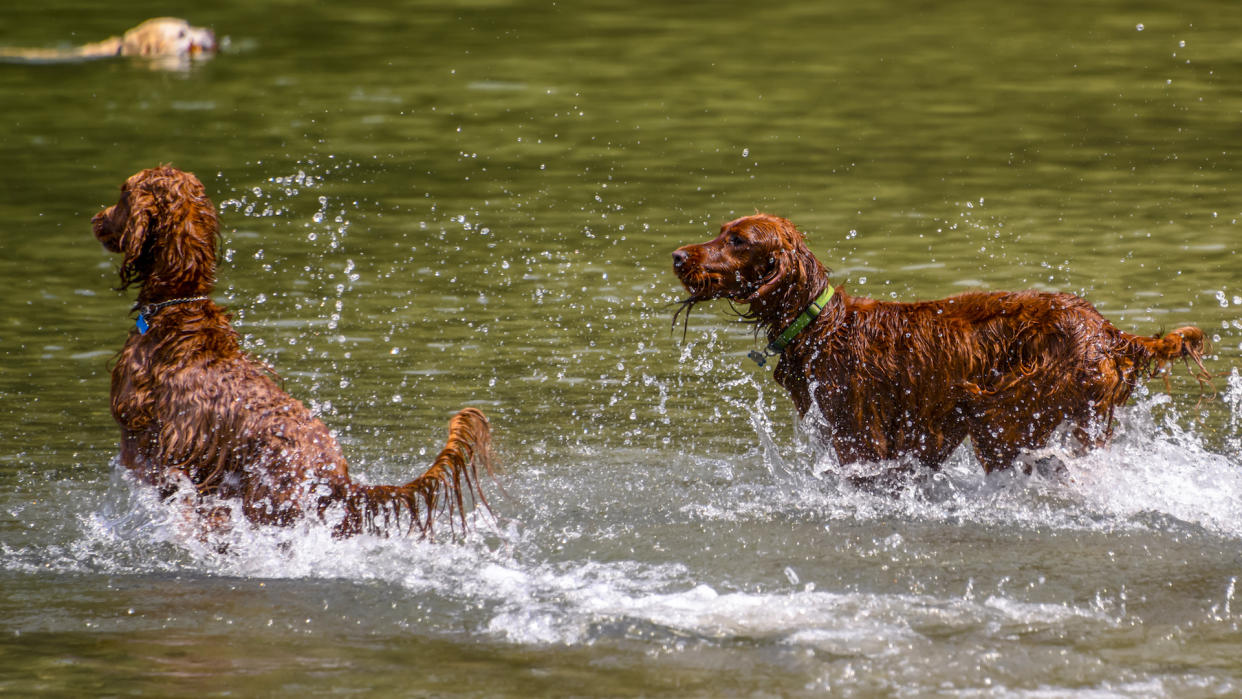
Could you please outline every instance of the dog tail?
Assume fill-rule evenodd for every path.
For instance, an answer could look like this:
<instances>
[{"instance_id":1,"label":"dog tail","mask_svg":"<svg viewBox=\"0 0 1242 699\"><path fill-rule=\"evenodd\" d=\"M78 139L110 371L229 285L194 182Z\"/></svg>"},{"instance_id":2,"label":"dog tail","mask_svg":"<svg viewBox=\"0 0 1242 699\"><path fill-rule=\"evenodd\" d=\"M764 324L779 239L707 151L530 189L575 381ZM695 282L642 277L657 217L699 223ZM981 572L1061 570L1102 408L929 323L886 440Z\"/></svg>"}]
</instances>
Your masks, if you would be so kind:
<instances>
[{"instance_id":1,"label":"dog tail","mask_svg":"<svg viewBox=\"0 0 1242 699\"><path fill-rule=\"evenodd\" d=\"M1150 366L1153 374L1163 369L1173 360L1184 359L1194 363L1198 370L1194 375L1202 385L1211 386L1211 375L1204 366L1202 356L1209 351L1209 345L1202 330L1193 326L1182 326L1162 336L1158 334L1150 337L1126 335L1126 339L1138 350L1140 365Z\"/></svg>"},{"instance_id":2,"label":"dog tail","mask_svg":"<svg viewBox=\"0 0 1242 699\"><path fill-rule=\"evenodd\" d=\"M478 468L483 465L489 476L494 478L490 425L484 414L476 408L464 408L449 421L449 438L444 447L424 474L402 487L410 493L419 495L426 504L425 533L430 533L433 513L438 509L437 505L442 503L450 518L455 511L464 529L466 525L465 494L469 493L472 500L481 503L490 513L490 505L481 489Z\"/></svg>"},{"instance_id":3,"label":"dog tail","mask_svg":"<svg viewBox=\"0 0 1242 699\"><path fill-rule=\"evenodd\" d=\"M1199 362L1207 348L1207 344L1203 330L1193 326L1185 326L1176 329L1166 334L1162 337L1158 335L1152 337L1130 336L1129 339L1147 350L1153 360L1162 365L1175 359L1186 358Z\"/></svg>"},{"instance_id":4,"label":"dog tail","mask_svg":"<svg viewBox=\"0 0 1242 699\"><path fill-rule=\"evenodd\" d=\"M430 467L420 476L403 485L358 486L347 500L345 517L338 527L338 534L346 536L366 531L370 533L386 534L392 526L406 519L408 532L416 530L424 537L431 537L435 523L448 516L451 528L454 520L460 520L464 532L466 525L466 497L492 511L480 485L479 466L483 467L490 477L494 477L490 424L482 412L474 408L464 408L450 420L448 440Z\"/></svg>"}]
</instances>

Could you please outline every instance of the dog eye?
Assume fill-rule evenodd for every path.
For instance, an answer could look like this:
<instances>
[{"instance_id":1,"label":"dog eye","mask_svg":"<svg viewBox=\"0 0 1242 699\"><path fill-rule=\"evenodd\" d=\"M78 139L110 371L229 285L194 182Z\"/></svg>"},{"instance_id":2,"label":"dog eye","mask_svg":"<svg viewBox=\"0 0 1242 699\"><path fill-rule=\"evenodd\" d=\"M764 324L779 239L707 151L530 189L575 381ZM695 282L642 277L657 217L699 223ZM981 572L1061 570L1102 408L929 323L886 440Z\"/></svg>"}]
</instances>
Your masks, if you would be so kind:
<instances>
[{"instance_id":1,"label":"dog eye","mask_svg":"<svg viewBox=\"0 0 1242 699\"><path fill-rule=\"evenodd\" d=\"M746 241L738 234L731 234L728 239L729 244L733 246L740 246L744 245Z\"/></svg>"}]
</instances>

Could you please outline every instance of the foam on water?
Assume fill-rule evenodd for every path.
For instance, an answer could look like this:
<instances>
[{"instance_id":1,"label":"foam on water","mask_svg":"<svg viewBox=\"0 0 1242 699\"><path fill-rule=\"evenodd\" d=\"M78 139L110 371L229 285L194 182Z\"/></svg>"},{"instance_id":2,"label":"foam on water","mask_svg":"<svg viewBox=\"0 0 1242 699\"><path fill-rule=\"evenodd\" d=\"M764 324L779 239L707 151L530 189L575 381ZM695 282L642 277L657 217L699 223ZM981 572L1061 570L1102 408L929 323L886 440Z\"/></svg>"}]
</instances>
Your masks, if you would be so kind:
<instances>
[{"instance_id":1,"label":"foam on water","mask_svg":"<svg viewBox=\"0 0 1242 699\"><path fill-rule=\"evenodd\" d=\"M82 536L65 548L37 550L3 547L5 568L53 569L115 573L196 573L251 578L314 578L382 581L447 601L488 610L487 633L518 644L584 643L617 634L703 640L760 639L847 655L880 656L926 640L916 628L937 625L1003 635L1007 629L1062 626L1071 622L1103 627L1120 622L1114 611L1071 604L1038 604L998 593L977 601L970 592L955 598L815 589L814 583L799 584L797 573L787 568L788 587L766 590L740 589L728 579L704 580L687 566L676 562L556 560L545 550L538 511L520 526L473 513L471 535L443 543L418 542L402 537L335 540L326 526L308 523L284 529L254 528L237 521L221 554L220 541L203 542L182 514L124 476L117 476L99 510L80 517ZM1203 448L1194 434L1169 421L1157 426L1151 413L1161 398L1141 401L1124 414L1117 441L1111 447L1069 461L1072 476L1065 481L1019 476L985 480L965 451L954 456L943 473L894 497L859 492L785 463L768 465L774 477L767 483L735 483L712 491L706 502L683 503L680 510L692 520L742 523L778 512L812 512L825 521L914 520L1087 530L1159 528L1177 522L1242 540L1242 463ZM772 440L762 418L756 418L760 439ZM764 460L776 460L771 442ZM901 546L900 534L884 545Z\"/></svg>"},{"instance_id":2,"label":"foam on water","mask_svg":"<svg viewBox=\"0 0 1242 699\"><path fill-rule=\"evenodd\" d=\"M761 517L773 506L822 513L826 519L872 520L893 518L1079 530L1103 530L1161 527L1170 520L1193 525L1219 536L1242 539L1242 376L1234 368L1219 399L1226 411L1224 425L1215 429L1224 448L1209 448L1195 427L1186 427L1166 394L1141 395L1119 412L1113 440L1104 448L1078 455L1068 439L1029 456L1030 461L1048 460L1065 465L1065 473L1024 475L1017 469L985 477L967 442L935 473L924 473L895 495L872 494L849 487L834 475L840 472L875 473L879 466L841 467L833 454L812 443L803 429L792 446L781 445L764 406L766 386L749 377L737 381L756 397L745 406L757 437L758 451L752 458L762 462L771 475L772 492L765 497L740 497L738 490L754 487L750 482L721 492L724 497L685 505L685 510L709 519Z\"/></svg>"},{"instance_id":3,"label":"foam on water","mask_svg":"<svg viewBox=\"0 0 1242 699\"><path fill-rule=\"evenodd\" d=\"M467 615L490 640L536 647L634 641L661 653L746 643L830 660L808 690L925 688L926 677L952 677L955 662L999 667L997 647L1019 648L1036 662L1068 664L1067 673L1091 677L1097 660L1089 650L1053 657L1053 647L1013 645L1021 638L1106 638L1133 625L1123 593L1112 599L1044 599L998 585L976 593L970 586L955 594L835 588L800 580L796 562L770 583L740 582L725 569L706 571L684 551L669 556L558 554L558 545L583 539L622 540L637 538L665 517L727 533L757 525L779 528L786 520L899 531L912 524L1087 532L1187 530L1242 541L1242 460L1204 447L1201 436L1172 417L1162 396L1142 398L1122 413L1115 442L1079 458L1051 447L1048 455L1065 460L1069 477L1010 474L985 478L967 449L959 450L940 472L891 496L862 492L837 481L831 456L819 453L800 436L796 445L782 444L765 412L761 386L746 378L731 390L759 397L749 402L758 448L735 460L689 456L702 482L686 490L657 487L644 522L599 507L599 520L569 518L549 503L524 508L520 523L473 512L470 534L433 543L403 537L333 540L329 527L308 521L285 529L255 528L239 520L223 540L203 541L181 511L130 479L119 467L102 500L76 518L77 534L65 545L0 546L0 566L16 570L367 582L392 586L440 611L417 620L418 633L455 635ZM594 511L595 499L623 501L628 474L572 476L533 462L510 467ZM1167 696L1214 680L1200 675L1162 675L1071 686L1083 696ZM1054 681L1044 690L1015 690L1000 684L963 694L973 696L1058 696L1067 686ZM908 547L900 532L874 542L876 550L898 556ZM1218 617L1231 624L1232 591L1223 592ZM1232 378L1224 402L1236 406L1242 382ZM857 675L889 678L875 687ZM595 450L583 449L583 461L599 459ZM1238 432L1232 415L1226 442Z\"/></svg>"}]
</instances>

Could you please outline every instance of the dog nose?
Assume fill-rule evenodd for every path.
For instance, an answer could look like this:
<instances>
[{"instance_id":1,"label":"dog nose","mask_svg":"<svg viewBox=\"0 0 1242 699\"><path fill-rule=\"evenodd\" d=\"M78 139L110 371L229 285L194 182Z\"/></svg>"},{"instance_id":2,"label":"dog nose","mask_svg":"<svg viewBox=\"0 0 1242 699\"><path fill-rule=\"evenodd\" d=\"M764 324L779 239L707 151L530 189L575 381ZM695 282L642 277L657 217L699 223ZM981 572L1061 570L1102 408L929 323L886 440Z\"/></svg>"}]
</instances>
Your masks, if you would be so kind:
<instances>
[{"instance_id":1,"label":"dog nose","mask_svg":"<svg viewBox=\"0 0 1242 699\"><path fill-rule=\"evenodd\" d=\"M685 251L678 249L672 253L674 267L679 268L686 262L688 255Z\"/></svg>"}]
</instances>

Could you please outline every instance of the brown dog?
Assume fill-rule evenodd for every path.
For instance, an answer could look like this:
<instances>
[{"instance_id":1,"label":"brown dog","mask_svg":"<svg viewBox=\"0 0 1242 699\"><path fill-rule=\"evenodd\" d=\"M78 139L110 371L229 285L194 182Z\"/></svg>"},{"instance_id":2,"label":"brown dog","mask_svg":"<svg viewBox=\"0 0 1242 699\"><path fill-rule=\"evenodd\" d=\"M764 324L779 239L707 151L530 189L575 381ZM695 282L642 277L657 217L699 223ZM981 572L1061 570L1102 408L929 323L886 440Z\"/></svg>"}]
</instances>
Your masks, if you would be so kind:
<instances>
[{"instance_id":1,"label":"brown dog","mask_svg":"<svg viewBox=\"0 0 1242 699\"><path fill-rule=\"evenodd\" d=\"M1059 424L1068 422L1085 448L1107 441L1115 408L1124 403L1137 383L1174 358L1188 357L1199 364L1205 337L1197 327L1182 327L1162 337L1139 337L1117 330L1086 301L1071 294L1036 292L970 292L936 301L893 303L852 296L829 283L828 272L805 245L803 235L787 219L761 214L726 222L718 237L705 243L681 247L673 253L674 271L690 294L682 310L702 301L724 298L750 305L747 315L769 337L769 355L780 355L774 378L789 392L803 417L815 407L823 415L823 440L831 444L843 464L897 459L937 468L968 435L986 472L1009 468L1021 450L1043 447Z\"/></svg>"},{"instance_id":2,"label":"brown dog","mask_svg":"<svg viewBox=\"0 0 1242 699\"><path fill-rule=\"evenodd\" d=\"M490 426L481 411L466 407L450 420L448 442L424 474L403 485L361 485L351 479L339 445L324 424L278 386L269 369L243 353L226 311L208 297L214 287L218 236L217 213L196 176L167 166L138 172L124 183L119 202L92 218L94 234L108 251L121 254L121 288L139 284L137 326L131 330L112 370L111 410L121 429L121 463L168 497L189 483L198 494L238 501L247 519L257 524L288 525L309 512L335 522L335 533L344 536L365 532L382 533L404 521L407 527L429 534L437 517L458 514L465 526L464 493L487 506L477 478L479 464L490 470Z\"/></svg>"}]
</instances>

